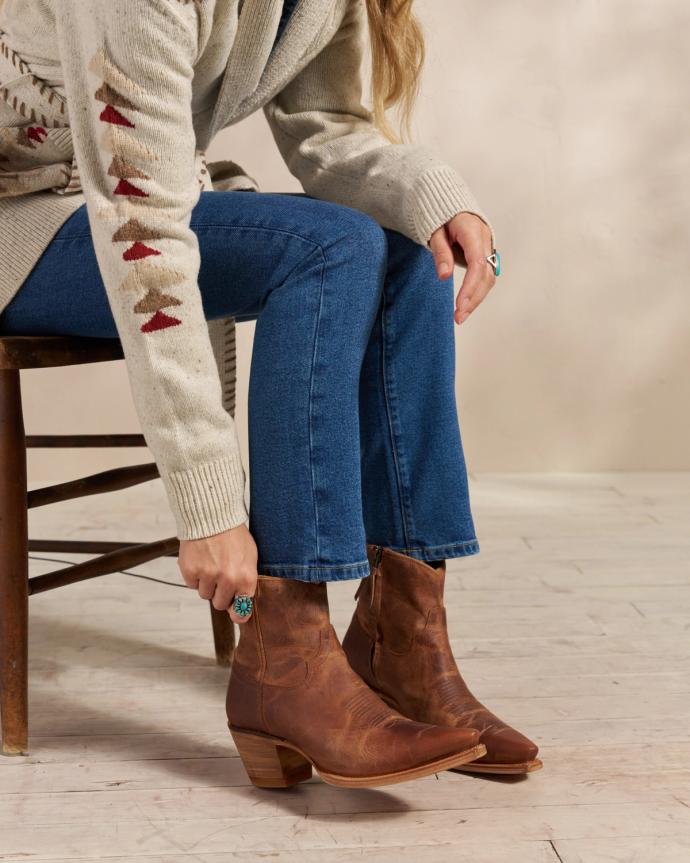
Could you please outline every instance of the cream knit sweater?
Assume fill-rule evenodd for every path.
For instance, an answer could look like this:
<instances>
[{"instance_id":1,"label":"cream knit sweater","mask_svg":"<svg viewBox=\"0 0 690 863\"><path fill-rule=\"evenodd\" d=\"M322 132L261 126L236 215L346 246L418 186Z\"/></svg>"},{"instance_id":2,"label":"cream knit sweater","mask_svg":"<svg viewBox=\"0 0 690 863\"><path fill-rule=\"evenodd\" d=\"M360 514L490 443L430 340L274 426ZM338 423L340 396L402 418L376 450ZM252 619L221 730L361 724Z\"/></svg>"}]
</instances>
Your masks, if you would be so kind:
<instances>
[{"instance_id":1,"label":"cream knit sweater","mask_svg":"<svg viewBox=\"0 0 690 863\"><path fill-rule=\"evenodd\" d=\"M205 165L204 152L217 132L262 108L285 162L308 194L357 208L424 245L435 230L460 211L474 212L492 227L459 174L424 148L391 144L372 126L370 113L363 107L360 71L366 21L364 0L300 0L276 46L272 49L283 3L277 0L0 0L0 311L10 301L61 224L86 201L97 258L124 351L134 400L145 438L160 469L181 540L219 533L245 521L244 474L234 422L223 406L221 387L198 288L199 248L189 220L202 188L259 188L234 162Z\"/></svg>"}]
</instances>

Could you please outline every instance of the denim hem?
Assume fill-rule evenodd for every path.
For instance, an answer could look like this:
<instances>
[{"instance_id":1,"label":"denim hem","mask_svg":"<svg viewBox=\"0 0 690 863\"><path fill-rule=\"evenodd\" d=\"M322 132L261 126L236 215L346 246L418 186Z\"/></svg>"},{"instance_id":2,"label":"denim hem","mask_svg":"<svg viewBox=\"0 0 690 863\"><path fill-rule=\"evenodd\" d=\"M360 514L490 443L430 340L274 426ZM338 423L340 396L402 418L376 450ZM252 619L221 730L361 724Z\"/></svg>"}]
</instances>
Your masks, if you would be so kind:
<instances>
[{"instance_id":1,"label":"denim hem","mask_svg":"<svg viewBox=\"0 0 690 863\"><path fill-rule=\"evenodd\" d=\"M333 565L310 565L260 564L258 568L259 573L271 576L298 580L312 583L361 579L370 575L370 568L368 559L351 564Z\"/></svg>"},{"instance_id":2,"label":"denim hem","mask_svg":"<svg viewBox=\"0 0 690 863\"><path fill-rule=\"evenodd\" d=\"M435 546L411 547L400 547L388 545L381 543L386 547L398 552L404 553L413 558L425 561L439 559L461 557L474 555L480 553L480 546L478 541L475 537L474 539L457 543Z\"/></svg>"}]
</instances>

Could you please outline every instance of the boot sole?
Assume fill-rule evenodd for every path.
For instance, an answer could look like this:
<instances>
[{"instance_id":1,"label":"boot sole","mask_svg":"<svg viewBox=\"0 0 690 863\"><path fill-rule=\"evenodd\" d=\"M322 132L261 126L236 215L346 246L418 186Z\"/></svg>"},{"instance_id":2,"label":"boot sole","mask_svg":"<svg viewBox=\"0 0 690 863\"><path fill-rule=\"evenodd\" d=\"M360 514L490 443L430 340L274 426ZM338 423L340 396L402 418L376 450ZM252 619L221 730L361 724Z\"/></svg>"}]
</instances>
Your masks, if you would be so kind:
<instances>
[{"instance_id":1,"label":"boot sole","mask_svg":"<svg viewBox=\"0 0 690 863\"><path fill-rule=\"evenodd\" d=\"M324 782L335 786L351 788L366 787L376 787L404 782L454 768L475 760L486 754L485 746L480 744L465 751L404 770L367 776L347 776L323 770L300 748L286 740L258 732L228 726L248 776L254 786L264 788L286 788L311 779L313 768Z\"/></svg>"},{"instance_id":2,"label":"boot sole","mask_svg":"<svg viewBox=\"0 0 690 863\"><path fill-rule=\"evenodd\" d=\"M533 761L513 764L490 764L486 763L476 764L468 764L456 768L452 768L453 772L461 772L483 774L514 775L525 774L542 769L544 763L539 759L534 759Z\"/></svg>"}]
</instances>

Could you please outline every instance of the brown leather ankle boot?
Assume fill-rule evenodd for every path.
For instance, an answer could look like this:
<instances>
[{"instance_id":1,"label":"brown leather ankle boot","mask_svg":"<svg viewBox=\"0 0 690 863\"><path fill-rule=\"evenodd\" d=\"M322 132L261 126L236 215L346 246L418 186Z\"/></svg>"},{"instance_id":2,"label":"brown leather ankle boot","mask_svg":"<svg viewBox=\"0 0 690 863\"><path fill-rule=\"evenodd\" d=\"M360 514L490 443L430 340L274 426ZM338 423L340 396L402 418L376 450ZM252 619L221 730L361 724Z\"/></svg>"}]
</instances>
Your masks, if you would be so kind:
<instances>
[{"instance_id":1,"label":"brown leather ankle boot","mask_svg":"<svg viewBox=\"0 0 690 863\"><path fill-rule=\"evenodd\" d=\"M445 561L435 568L421 561L384 547L369 545L368 552L372 574L362 581L356 596L358 603L343 644L349 663L384 701L402 714L418 721L459 728L472 727L481 731L480 739L487 751L483 757L458 769L470 772L497 773L525 773L541 768L542 762L536 757L539 747L494 715L472 695L457 667L449 644L444 603Z\"/></svg>"},{"instance_id":2,"label":"brown leather ankle boot","mask_svg":"<svg viewBox=\"0 0 690 863\"><path fill-rule=\"evenodd\" d=\"M259 787L287 787L311 778L312 765L327 783L349 787L379 786L430 774L473 760L485 751L478 741L479 733L471 729L439 728L409 720L383 703L350 667L329 619L326 583L312 584L290 579L259 576L252 617L243 625L233 663L227 699L229 726L250 780Z\"/></svg>"}]
</instances>

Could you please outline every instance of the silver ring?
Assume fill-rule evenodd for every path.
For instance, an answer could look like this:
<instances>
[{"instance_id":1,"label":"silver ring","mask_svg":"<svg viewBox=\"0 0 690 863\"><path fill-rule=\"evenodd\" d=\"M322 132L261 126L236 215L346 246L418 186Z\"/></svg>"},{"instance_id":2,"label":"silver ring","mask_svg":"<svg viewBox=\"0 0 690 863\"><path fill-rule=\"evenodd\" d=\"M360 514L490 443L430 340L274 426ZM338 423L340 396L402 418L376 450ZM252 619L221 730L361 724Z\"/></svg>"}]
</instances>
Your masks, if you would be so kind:
<instances>
[{"instance_id":1,"label":"silver ring","mask_svg":"<svg viewBox=\"0 0 690 863\"><path fill-rule=\"evenodd\" d=\"M492 253L484 258L492 266L494 273L497 278L501 273L501 259L500 254L497 249L494 248Z\"/></svg>"},{"instance_id":2,"label":"silver ring","mask_svg":"<svg viewBox=\"0 0 690 863\"><path fill-rule=\"evenodd\" d=\"M234 597L232 608L235 614L242 618L251 616L253 609L253 598L249 595L243 594L239 594Z\"/></svg>"}]
</instances>

